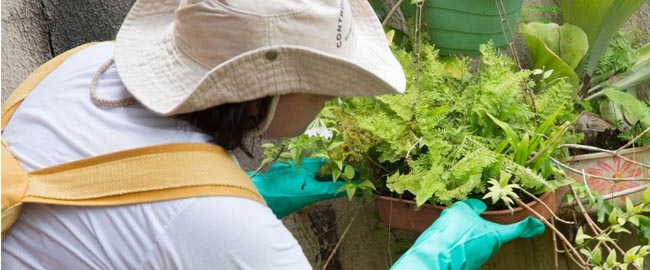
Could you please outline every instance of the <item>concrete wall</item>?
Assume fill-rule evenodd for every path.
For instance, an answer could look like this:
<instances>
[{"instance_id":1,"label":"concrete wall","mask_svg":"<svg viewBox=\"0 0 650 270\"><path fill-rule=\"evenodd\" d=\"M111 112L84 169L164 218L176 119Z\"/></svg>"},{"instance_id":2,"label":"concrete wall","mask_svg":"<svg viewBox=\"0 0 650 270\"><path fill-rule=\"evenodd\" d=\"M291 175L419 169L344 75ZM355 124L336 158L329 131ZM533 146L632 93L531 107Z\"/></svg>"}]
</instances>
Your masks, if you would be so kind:
<instances>
[{"instance_id":1,"label":"concrete wall","mask_svg":"<svg viewBox=\"0 0 650 270\"><path fill-rule=\"evenodd\" d=\"M2 100L34 69L51 57L76 46L91 41L108 40L113 39L121 21L134 0L22 0L20 1L2 1ZM391 230L380 223L372 204L355 202L351 203L343 198L329 202L323 202L285 218L284 223L295 235L315 269L320 269L338 242L341 242L338 251L328 265L327 269L345 269L364 270L387 269L398 256L416 238L418 234L397 230ZM538 270L553 269L553 247L550 233L548 233L540 237L532 239L520 239L504 246L501 251L486 264L485 269L523 269ZM646 2L642 9L627 27L636 30L644 41L650 41L650 2ZM246 168L253 169L258 161L239 155ZM546 5L556 3L556 0L527 0L528 4ZM560 257L560 269L568 269L566 260Z\"/></svg>"}]
</instances>

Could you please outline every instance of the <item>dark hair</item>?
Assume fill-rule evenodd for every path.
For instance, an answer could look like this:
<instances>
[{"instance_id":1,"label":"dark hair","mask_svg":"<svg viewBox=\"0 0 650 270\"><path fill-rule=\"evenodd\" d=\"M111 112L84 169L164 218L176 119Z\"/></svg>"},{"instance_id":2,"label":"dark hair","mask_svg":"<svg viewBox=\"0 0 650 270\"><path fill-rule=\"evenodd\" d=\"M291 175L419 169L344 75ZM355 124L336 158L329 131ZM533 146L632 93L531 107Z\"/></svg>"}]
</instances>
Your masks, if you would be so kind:
<instances>
[{"instance_id":1,"label":"dark hair","mask_svg":"<svg viewBox=\"0 0 650 270\"><path fill-rule=\"evenodd\" d=\"M188 121L192 126L212 137L211 143L217 144L227 150L241 149L247 156L252 156L250 150L246 148L244 140L246 134L256 129L263 123L267 116L272 97L268 96L263 98L239 103L229 103L209 108L204 110L177 115L180 119Z\"/></svg>"}]
</instances>

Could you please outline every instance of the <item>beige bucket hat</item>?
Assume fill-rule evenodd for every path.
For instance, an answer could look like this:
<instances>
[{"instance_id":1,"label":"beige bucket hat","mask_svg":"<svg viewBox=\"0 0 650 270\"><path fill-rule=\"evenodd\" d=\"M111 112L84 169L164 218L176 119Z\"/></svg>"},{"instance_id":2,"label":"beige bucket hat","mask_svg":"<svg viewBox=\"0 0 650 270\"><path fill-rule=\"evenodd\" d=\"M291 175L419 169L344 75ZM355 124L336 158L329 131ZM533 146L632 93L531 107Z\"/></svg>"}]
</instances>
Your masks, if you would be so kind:
<instances>
[{"instance_id":1,"label":"beige bucket hat","mask_svg":"<svg viewBox=\"0 0 650 270\"><path fill-rule=\"evenodd\" d=\"M381 25L366 0L286 0L282 1L248 0L139 0L133 6L117 35L115 49L115 63L120 77L131 94L146 107L160 115L171 115L201 110L226 103L241 102L268 96L276 96L291 93L305 93L338 96L356 96L403 93L406 83L402 68L390 51Z\"/></svg>"}]
</instances>

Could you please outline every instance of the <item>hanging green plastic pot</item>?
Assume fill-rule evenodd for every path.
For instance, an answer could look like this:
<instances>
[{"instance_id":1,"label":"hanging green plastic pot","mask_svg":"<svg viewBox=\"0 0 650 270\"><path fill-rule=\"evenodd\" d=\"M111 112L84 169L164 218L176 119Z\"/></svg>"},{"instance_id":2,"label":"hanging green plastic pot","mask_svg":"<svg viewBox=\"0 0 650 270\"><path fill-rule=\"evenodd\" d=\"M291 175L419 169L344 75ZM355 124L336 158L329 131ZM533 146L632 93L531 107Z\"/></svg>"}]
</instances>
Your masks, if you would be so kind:
<instances>
[{"instance_id":1,"label":"hanging green plastic pot","mask_svg":"<svg viewBox=\"0 0 650 270\"><path fill-rule=\"evenodd\" d=\"M523 0L424 0L423 21L426 27L430 40L443 55L457 54L468 55L479 55L479 45L492 40L497 48L504 48L513 40L513 36L516 31ZM415 18L416 6L411 4L410 1L404 1L401 8L406 18ZM502 15L507 21L502 21ZM501 2L503 5L500 12Z\"/></svg>"}]
</instances>

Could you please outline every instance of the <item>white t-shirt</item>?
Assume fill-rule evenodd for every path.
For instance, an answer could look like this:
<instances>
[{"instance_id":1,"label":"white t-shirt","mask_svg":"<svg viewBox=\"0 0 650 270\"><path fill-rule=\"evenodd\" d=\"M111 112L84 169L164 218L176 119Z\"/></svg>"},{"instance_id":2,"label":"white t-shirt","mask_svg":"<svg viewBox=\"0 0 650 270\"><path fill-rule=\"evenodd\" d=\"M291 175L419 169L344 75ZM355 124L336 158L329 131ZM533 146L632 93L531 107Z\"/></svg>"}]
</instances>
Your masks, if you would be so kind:
<instances>
[{"instance_id":1,"label":"white t-shirt","mask_svg":"<svg viewBox=\"0 0 650 270\"><path fill-rule=\"evenodd\" d=\"M20 216L2 243L2 269L266 269L287 269L306 270L311 268L296 240L267 207L248 199L222 196L193 198L111 207L79 207L32 204L25 205ZM89 99L89 84L94 74L113 54L113 44L108 42L92 46L72 56L38 85L17 110L2 135L11 151L28 171L94 156L127 149L168 143L191 142L208 142L207 136L190 128L186 122L155 115L140 105L107 109L96 107ZM115 99L129 96L113 66L97 82L97 95L103 98Z\"/></svg>"}]
</instances>

